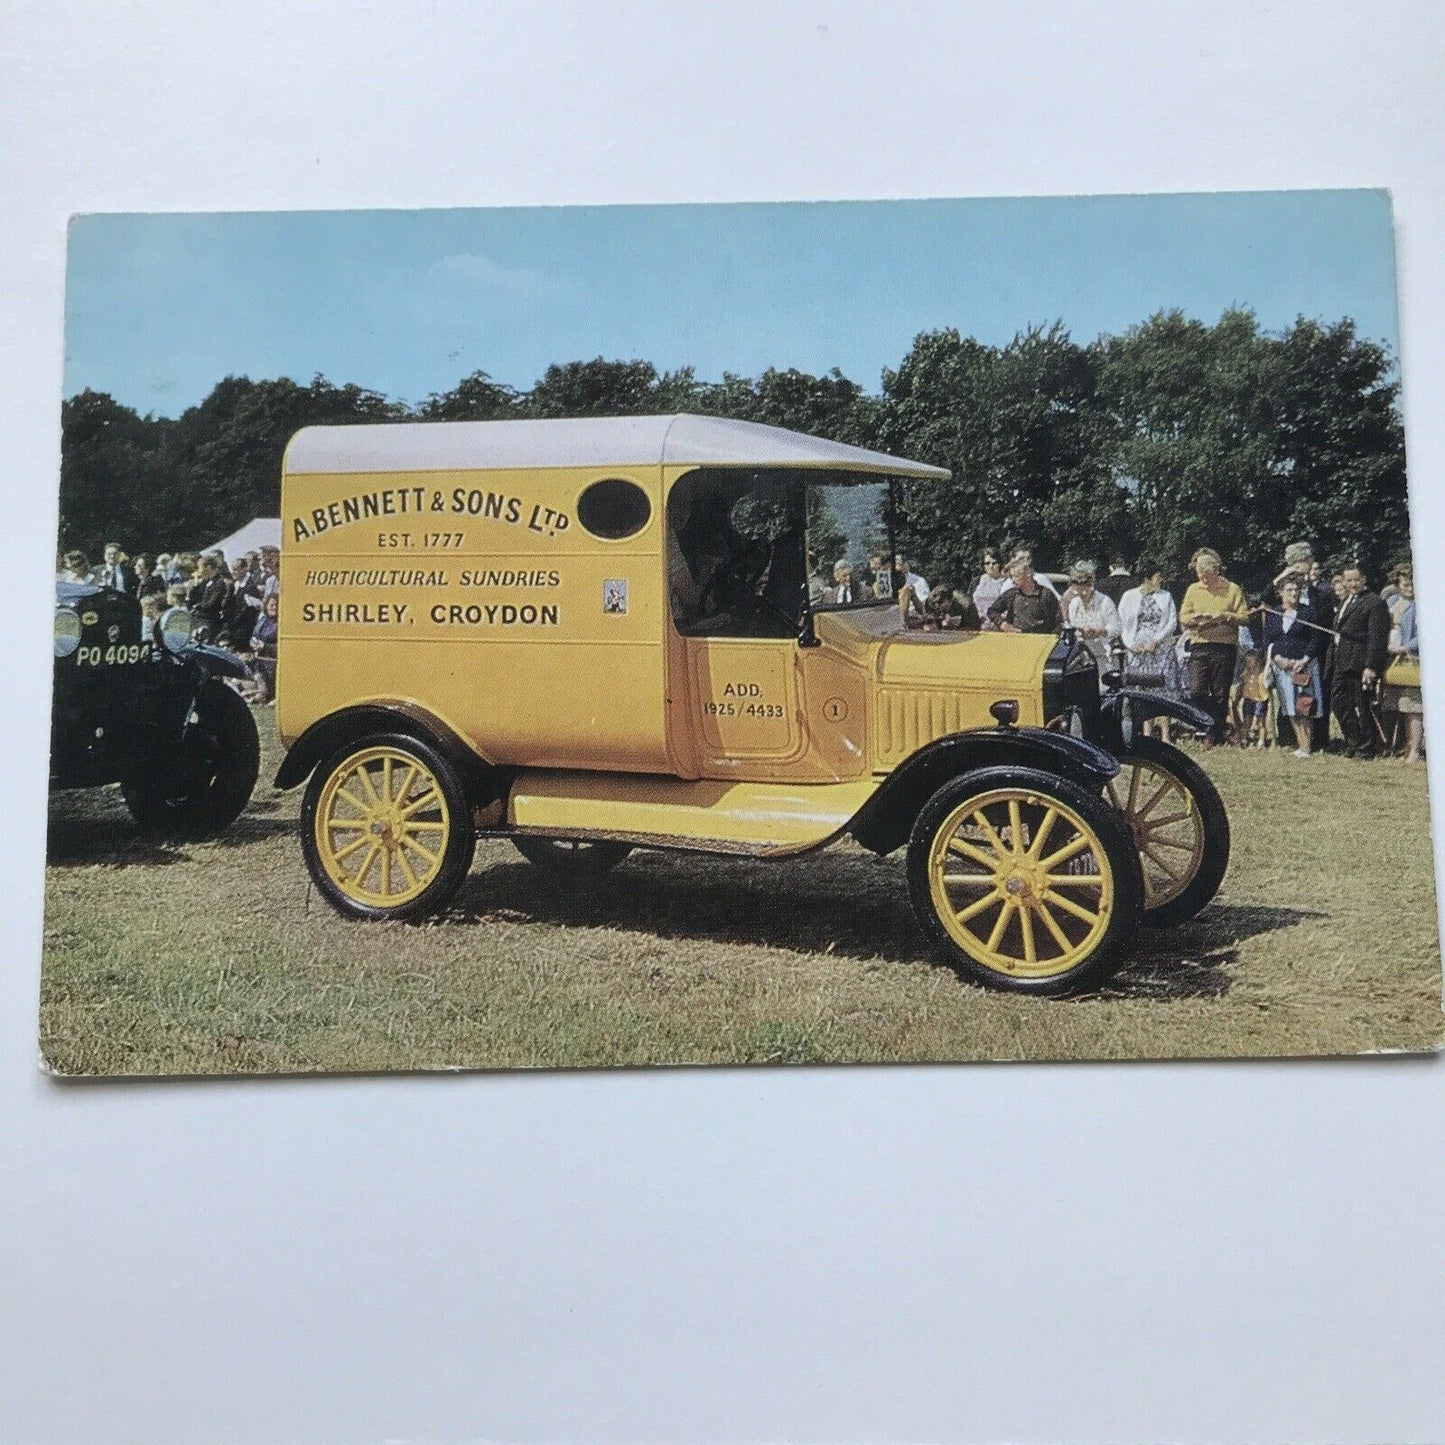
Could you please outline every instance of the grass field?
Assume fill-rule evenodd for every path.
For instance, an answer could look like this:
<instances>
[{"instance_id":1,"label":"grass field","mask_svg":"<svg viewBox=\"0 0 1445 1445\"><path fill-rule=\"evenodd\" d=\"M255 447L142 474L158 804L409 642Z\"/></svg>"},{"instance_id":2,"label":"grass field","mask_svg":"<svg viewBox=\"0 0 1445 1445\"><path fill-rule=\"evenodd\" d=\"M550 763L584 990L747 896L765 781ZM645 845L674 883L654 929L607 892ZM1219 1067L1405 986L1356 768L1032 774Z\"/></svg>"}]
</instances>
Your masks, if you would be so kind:
<instances>
[{"instance_id":1,"label":"grass field","mask_svg":"<svg viewBox=\"0 0 1445 1445\"><path fill-rule=\"evenodd\" d=\"M40 1027L44 1057L59 1074L161 1074L388 1070L477 1067L1293 1055L1436 1047L1442 1038L1441 975L1424 769L1231 750L1199 755L1227 800L1234 833L1233 863L1218 897L1191 925L1142 936L1137 951L1104 992L1063 1002L1022 999L968 987L930 958L908 908L901 854L882 861L848 843L788 864L638 853L591 890L569 894L502 843L485 843L452 909L424 926L348 924L310 890L297 839L299 793L275 794L268 784L281 755L270 712L262 709L263 777L246 815L217 842L158 849L141 841L115 789L52 797Z\"/></svg>"}]
</instances>

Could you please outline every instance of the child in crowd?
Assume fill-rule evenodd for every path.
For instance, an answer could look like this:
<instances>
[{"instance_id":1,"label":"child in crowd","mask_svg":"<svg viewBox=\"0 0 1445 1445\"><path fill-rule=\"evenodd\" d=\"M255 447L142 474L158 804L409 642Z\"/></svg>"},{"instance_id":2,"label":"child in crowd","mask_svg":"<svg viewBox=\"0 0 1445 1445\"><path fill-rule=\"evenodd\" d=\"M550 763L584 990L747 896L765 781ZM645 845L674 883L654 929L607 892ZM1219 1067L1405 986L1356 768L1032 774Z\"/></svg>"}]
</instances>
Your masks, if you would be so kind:
<instances>
[{"instance_id":1,"label":"child in crowd","mask_svg":"<svg viewBox=\"0 0 1445 1445\"><path fill-rule=\"evenodd\" d=\"M1268 746L1266 724L1268 711L1269 691L1265 675L1263 654L1256 649L1249 649L1244 656L1237 697L1237 740L1241 746L1263 748Z\"/></svg>"}]
</instances>

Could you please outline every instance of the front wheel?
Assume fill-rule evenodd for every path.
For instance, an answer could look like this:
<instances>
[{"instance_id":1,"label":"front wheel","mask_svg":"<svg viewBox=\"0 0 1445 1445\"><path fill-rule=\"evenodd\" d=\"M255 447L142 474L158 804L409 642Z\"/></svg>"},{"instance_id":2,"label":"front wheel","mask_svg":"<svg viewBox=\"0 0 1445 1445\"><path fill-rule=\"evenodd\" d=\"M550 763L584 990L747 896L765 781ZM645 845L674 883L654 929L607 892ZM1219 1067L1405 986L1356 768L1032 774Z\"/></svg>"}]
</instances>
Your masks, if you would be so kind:
<instances>
[{"instance_id":1,"label":"front wheel","mask_svg":"<svg viewBox=\"0 0 1445 1445\"><path fill-rule=\"evenodd\" d=\"M188 841L214 837L236 821L251 797L259 772L260 746L258 730L249 708L237 693L220 681L208 680L198 691L178 743L171 739L152 745L122 784L122 795L133 817L148 835L171 841Z\"/></svg>"},{"instance_id":2,"label":"front wheel","mask_svg":"<svg viewBox=\"0 0 1445 1445\"><path fill-rule=\"evenodd\" d=\"M317 888L342 915L372 921L409 921L430 914L450 900L470 869L476 843L471 810L458 770L439 750L406 734L383 734L360 739L339 750L317 768L308 785L301 813L301 842L306 863Z\"/></svg>"},{"instance_id":3,"label":"front wheel","mask_svg":"<svg viewBox=\"0 0 1445 1445\"><path fill-rule=\"evenodd\" d=\"M1193 918L1215 895L1226 872L1230 851L1230 829L1225 805L1209 776L1178 748L1148 736L1138 735L1118 755L1120 773L1108 783L1107 796L1126 819L1139 855L1145 889L1143 922L1149 926L1174 926Z\"/></svg>"},{"instance_id":4,"label":"front wheel","mask_svg":"<svg viewBox=\"0 0 1445 1445\"><path fill-rule=\"evenodd\" d=\"M1128 831L1118 813L1099 797L1061 777L1029 768L993 767L966 774L947 783L925 804L914 827L906 860L912 907L925 933L953 968L968 980L987 987L1037 995L1060 995L1079 991L1105 979L1136 932L1143 886Z\"/></svg>"}]
</instances>

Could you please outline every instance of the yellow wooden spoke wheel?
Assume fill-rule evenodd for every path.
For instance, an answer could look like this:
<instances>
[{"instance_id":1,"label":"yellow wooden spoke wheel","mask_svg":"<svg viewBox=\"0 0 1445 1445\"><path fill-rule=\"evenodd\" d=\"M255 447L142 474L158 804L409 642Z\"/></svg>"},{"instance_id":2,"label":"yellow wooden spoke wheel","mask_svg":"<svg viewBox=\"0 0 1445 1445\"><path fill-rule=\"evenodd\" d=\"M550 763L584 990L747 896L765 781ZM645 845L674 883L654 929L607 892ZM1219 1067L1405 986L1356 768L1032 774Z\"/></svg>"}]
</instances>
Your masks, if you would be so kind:
<instances>
[{"instance_id":1,"label":"yellow wooden spoke wheel","mask_svg":"<svg viewBox=\"0 0 1445 1445\"><path fill-rule=\"evenodd\" d=\"M373 918L405 918L433 910L451 894L469 867L474 844L470 810L454 768L438 753L414 739L398 738L368 739L341 751L316 772L303 812L303 842L313 877L335 906L352 915Z\"/></svg>"},{"instance_id":2,"label":"yellow wooden spoke wheel","mask_svg":"<svg viewBox=\"0 0 1445 1445\"><path fill-rule=\"evenodd\" d=\"M1150 925L1177 924L1193 916L1215 895L1227 866L1230 842L1227 813L1215 787L1201 768L1179 750L1154 738L1138 737L1119 755L1120 773L1108 783L1107 797L1126 819L1139 855L1145 890L1144 921Z\"/></svg>"},{"instance_id":3,"label":"yellow wooden spoke wheel","mask_svg":"<svg viewBox=\"0 0 1445 1445\"><path fill-rule=\"evenodd\" d=\"M1038 992L1066 992L1100 976L1121 939L1132 931L1140 894L1137 866L1129 855L1129 839L1118 814L1093 795L1063 779L1025 769L995 768L968 775L942 788L922 811L910 846L909 871L915 906L933 937L945 941L952 959L967 975L991 986Z\"/></svg>"},{"instance_id":4,"label":"yellow wooden spoke wheel","mask_svg":"<svg viewBox=\"0 0 1445 1445\"><path fill-rule=\"evenodd\" d=\"M1146 910L1171 901L1180 895L1198 870L1204 850L1203 820L1190 793L1172 774L1143 759L1124 760L1120 774L1109 782L1109 795L1128 821L1139 853L1144 880Z\"/></svg>"}]
</instances>

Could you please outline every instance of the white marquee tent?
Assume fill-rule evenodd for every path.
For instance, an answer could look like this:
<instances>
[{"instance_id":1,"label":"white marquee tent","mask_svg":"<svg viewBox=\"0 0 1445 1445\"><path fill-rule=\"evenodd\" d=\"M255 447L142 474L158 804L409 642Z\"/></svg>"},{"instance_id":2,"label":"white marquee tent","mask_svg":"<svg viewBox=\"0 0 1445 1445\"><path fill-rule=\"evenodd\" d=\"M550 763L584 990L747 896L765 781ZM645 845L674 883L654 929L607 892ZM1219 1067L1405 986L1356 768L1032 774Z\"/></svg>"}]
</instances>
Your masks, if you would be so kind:
<instances>
[{"instance_id":1,"label":"white marquee tent","mask_svg":"<svg viewBox=\"0 0 1445 1445\"><path fill-rule=\"evenodd\" d=\"M206 551L221 550L229 563L248 552L259 550L262 546L279 547L281 536L281 522L279 518L255 518L227 537L200 550Z\"/></svg>"}]
</instances>

